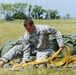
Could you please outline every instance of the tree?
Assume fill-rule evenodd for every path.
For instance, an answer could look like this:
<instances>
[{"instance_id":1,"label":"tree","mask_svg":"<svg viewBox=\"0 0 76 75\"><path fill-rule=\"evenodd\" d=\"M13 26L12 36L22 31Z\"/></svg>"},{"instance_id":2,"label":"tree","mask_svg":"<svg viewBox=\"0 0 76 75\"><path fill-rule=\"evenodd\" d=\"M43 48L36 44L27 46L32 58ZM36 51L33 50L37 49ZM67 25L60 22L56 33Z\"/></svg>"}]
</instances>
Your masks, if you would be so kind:
<instances>
[{"instance_id":1,"label":"tree","mask_svg":"<svg viewBox=\"0 0 76 75\"><path fill-rule=\"evenodd\" d=\"M45 19L50 19L50 13L53 11L49 9L47 10L45 10Z\"/></svg>"},{"instance_id":2,"label":"tree","mask_svg":"<svg viewBox=\"0 0 76 75\"><path fill-rule=\"evenodd\" d=\"M13 17L8 14L6 14L4 19L8 21L13 21L15 19L11 18Z\"/></svg>"},{"instance_id":3,"label":"tree","mask_svg":"<svg viewBox=\"0 0 76 75\"><path fill-rule=\"evenodd\" d=\"M2 14L11 14L11 12L12 4L5 4L1 3L1 7L2 11L1 9Z\"/></svg>"},{"instance_id":4,"label":"tree","mask_svg":"<svg viewBox=\"0 0 76 75\"><path fill-rule=\"evenodd\" d=\"M13 17L15 19L16 17L16 19L20 18L18 19L22 19L23 16L23 19L26 18L25 11L26 11L27 3L21 3L9 4L3 4L2 2L1 6L2 12L1 10L2 14L4 14L5 19L8 20L6 19L11 19ZM21 14L22 14L22 15L21 16ZM13 15L14 16L12 16L12 15ZM18 17L18 18L17 18L17 17Z\"/></svg>"},{"instance_id":5,"label":"tree","mask_svg":"<svg viewBox=\"0 0 76 75\"><path fill-rule=\"evenodd\" d=\"M51 9L47 10L43 9L41 6L35 5L34 4L34 8L30 3L29 5L26 3L20 3L10 4L12 3L8 4L1 3L1 8L0 6L1 14L4 14L5 19L12 19L10 18L19 19L31 18L36 19L44 19L42 18L49 19L60 19L61 18L59 14L58 16L58 11L56 10L49 10ZM65 15L67 16L68 19L69 17L69 15ZM22 15L21 16L21 14L22 14Z\"/></svg>"},{"instance_id":6,"label":"tree","mask_svg":"<svg viewBox=\"0 0 76 75\"><path fill-rule=\"evenodd\" d=\"M12 12L15 13L22 12L26 12L26 8L28 4L26 3L15 3L14 5L13 3Z\"/></svg>"},{"instance_id":7,"label":"tree","mask_svg":"<svg viewBox=\"0 0 76 75\"><path fill-rule=\"evenodd\" d=\"M13 13L12 18L17 19L26 19L27 17L27 15L22 12L18 12L14 14Z\"/></svg>"},{"instance_id":8,"label":"tree","mask_svg":"<svg viewBox=\"0 0 76 75\"><path fill-rule=\"evenodd\" d=\"M27 3L17 3L13 4L12 12L13 12L12 18L13 17L15 19L26 19L27 17L25 13L26 13L26 11Z\"/></svg>"},{"instance_id":9,"label":"tree","mask_svg":"<svg viewBox=\"0 0 76 75\"><path fill-rule=\"evenodd\" d=\"M49 10L45 10L45 19L60 19L61 18L59 14L58 16L58 11L57 10L53 10L47 9Z\"/></svg>"},{"instance_id":10,"label":"tree","mask_svg":"<svg viewBox=\"0 0 76 75\"><path fill-rule=\"evenodd\" d=\"M55 19L60 19L62 17L59 15L55 17L57 18Z\"/></svg>"},{"instance_id":11,"label":"tree","mask_svg":"<svg viewBox=\"0 0 76 75\"><path fill-rule=\"evenodd\" d=\"M63 19L70 19L70 14L65 14L67 15L63 16Z\"/></svg>"},{"instance_id":12,"label":"tree","mask_svg":"<svg viewBox=\"0 0 76 75\"><path fill-rule=\"evenodd\" d=\"M66 19L70 19L70 14L66 14Z\"/></svg>"},{"instance_id":13,"label":"tree","mask_svg":"<svg viewBox=\"0 0 76 75\"><path fill-rule=\"evenodd\" d=\"M28 11L28 18L31 18L32 10L32 6L33 5L29 4Z\"/></svg>"},{"instance_id":14,"label":"tree","mask_svg":"<svg viewBox=\"0 0 76 75\"><path fill-rule=\"evenodd\" d=\"M52 10L50 14L50 18L52 19L56 19L57 17L58 11L56 10Z\"/></svg>"},{"instance_id":15,"label":"tree","mask_svg":"<svg viewBox=\"0 0 76 75\"><path fill-rule=\"evenodd\" d=\"M31 16L32 14L32 18L37 19L38 19L42 18L43 12L44 14L44 8L43 10L41 6L34 5L34 6Z\"/></svg>"},{"instance_id":16,"label":"tree","mask_svg":"<svg viewBox=\"0 0 76 75\"><path fill-rule=\"evenodd\" d=\"M1 13L4 14L5 19L8 20L13 20L11 16L12 16L12 10L11 12L12 6L11 2L10 4L5 4L1 3Z\"/></svg>"}]
</instances>

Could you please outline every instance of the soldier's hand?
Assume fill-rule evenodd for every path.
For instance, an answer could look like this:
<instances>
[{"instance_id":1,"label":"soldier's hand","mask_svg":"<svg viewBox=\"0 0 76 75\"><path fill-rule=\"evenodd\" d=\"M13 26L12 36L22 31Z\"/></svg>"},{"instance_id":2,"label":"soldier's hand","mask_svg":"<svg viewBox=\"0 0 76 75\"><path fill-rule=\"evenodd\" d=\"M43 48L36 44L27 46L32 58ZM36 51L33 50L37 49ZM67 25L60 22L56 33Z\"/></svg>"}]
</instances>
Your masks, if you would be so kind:
<instances>
[{"instance_id":1,"label":"soldier's hand","mask_svg":"<svg viewBox=\"0 0 76 75\"><path fill-rule=\"evenodd\" d=\"M64 46L61 46L59 49L62 51L64 48Z\"/></svg>"},{"instance_id":2,"label":"soldier's hand","mask_svg":"<svg viewBox=\"0 0 76 75\"><path fill-rule=\"evenodd\" d=\"M23 61L20 63L20 67L21 66L29 61Z\"/></svg>"}]
</instances>

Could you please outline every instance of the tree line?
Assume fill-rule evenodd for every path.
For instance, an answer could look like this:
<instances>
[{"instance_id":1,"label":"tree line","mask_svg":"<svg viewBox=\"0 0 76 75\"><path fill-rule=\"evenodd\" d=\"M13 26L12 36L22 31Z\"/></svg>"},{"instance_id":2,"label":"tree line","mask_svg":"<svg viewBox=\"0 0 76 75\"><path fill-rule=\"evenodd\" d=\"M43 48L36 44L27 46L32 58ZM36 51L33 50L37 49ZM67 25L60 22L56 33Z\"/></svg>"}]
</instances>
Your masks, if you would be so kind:
<instances>
[{"instance_id":1,"label":"tree line","mask_svg":"<svg viewBox=\"0 0 76 75\"><path fill-rule=\"evenodd\" d=\"M34 5L33 7L31 4L23 3L17 3L11 4L13 3L7 4L1 3L0 6L0 14L3 14L4 15L4 19L8 20L17 19L24 19L28 18L37 19L59 19L62 17L58 14L60 13L56 10L47 9L49 10L47 10L42 8L42 6Z\"/></svg>"}]
</instances>

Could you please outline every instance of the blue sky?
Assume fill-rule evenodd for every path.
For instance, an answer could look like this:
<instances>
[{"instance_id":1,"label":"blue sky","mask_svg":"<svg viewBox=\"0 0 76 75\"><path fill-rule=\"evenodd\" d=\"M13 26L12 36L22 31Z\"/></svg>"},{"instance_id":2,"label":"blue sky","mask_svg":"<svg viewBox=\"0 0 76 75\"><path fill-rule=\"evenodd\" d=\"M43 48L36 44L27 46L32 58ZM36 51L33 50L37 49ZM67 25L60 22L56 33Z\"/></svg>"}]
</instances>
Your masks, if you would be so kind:
<instances>
[{"instance_id":1,"label":"blue sky","mask_svg":"<svg viewBox=\"0 0 76 75\"><path fill-rule=\"evenodd\" d=\"M35 5L35 4L39 6L43 6L41 7L45 9L49 9L56 10L54 9L58 10L59 13L62 17L66 15L66 14L70 14L70 18L71 17L75 18L74 17L76 18L76 0L0 0L0 3L17 3L21 2L22 3L26 3L30 4Z\"/></svg>"}]
</instances>

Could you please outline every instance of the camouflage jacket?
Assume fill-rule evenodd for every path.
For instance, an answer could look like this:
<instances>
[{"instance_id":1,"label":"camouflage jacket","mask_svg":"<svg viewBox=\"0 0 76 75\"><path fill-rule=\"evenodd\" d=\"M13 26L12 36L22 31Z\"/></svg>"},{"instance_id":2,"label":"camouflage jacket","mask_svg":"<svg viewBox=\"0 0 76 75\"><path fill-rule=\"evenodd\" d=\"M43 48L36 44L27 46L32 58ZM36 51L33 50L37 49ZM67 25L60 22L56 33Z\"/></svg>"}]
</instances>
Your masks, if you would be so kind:
<instances>
[{"instance_id":1,"label":"camouflage jacket","mask_svg":"<svg viewBox=\"0 0 76 75\"><path fill-rule=\"evenodd\" d=\"M29 61L30 51L32 47L33 49L31 50L38 50L36 51L40 50L43 50L51 48L50 47L49 39L49 35L51 35L55 37L56 37L59 47L64 46L63 39L61 33L57 30L53 28L46 25L38 25L34 26L36 27L35 31L31 34L26 31L26 32L23 38L23 44L22 42L23 46L23 61Z\"/></svg>"}]
</instances>

